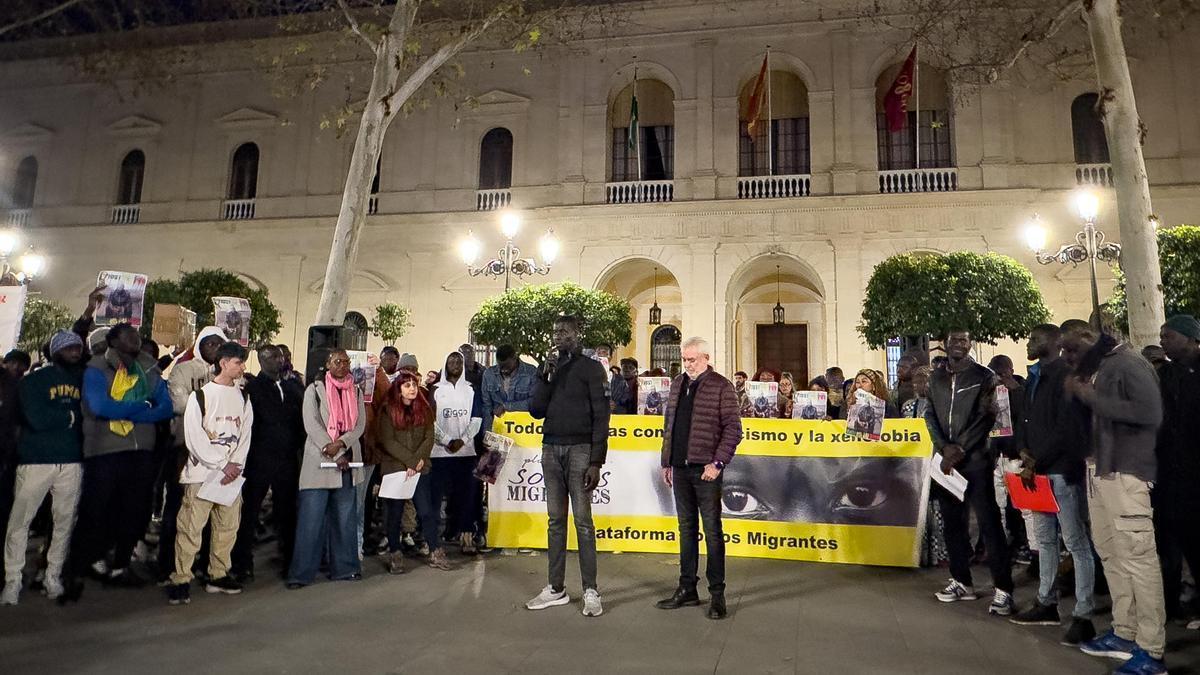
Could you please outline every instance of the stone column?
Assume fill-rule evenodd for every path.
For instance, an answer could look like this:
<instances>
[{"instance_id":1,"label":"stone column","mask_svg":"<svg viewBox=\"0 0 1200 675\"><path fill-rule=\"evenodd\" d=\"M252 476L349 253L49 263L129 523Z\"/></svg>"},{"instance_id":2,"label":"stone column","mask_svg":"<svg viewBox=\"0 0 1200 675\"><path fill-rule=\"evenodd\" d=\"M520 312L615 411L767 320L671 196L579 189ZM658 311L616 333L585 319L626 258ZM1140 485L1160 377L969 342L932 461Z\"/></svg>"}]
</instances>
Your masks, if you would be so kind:
<instances>
[{"instance_id":1,"label":"stone column","mask_svg":"<svg viewBox=\"0 0 1200 675\"><path fill-rule=\"evenodd\" d=\"M712 39L704 39L696 42L694 46L694 57L696 69L696 81L695 120L693 186L692 199L712 199L716 197L716 173L714 161L714 142L718 135L714 127L713 86L713 49L716 41Z\"/></svg>"}]
</instances>

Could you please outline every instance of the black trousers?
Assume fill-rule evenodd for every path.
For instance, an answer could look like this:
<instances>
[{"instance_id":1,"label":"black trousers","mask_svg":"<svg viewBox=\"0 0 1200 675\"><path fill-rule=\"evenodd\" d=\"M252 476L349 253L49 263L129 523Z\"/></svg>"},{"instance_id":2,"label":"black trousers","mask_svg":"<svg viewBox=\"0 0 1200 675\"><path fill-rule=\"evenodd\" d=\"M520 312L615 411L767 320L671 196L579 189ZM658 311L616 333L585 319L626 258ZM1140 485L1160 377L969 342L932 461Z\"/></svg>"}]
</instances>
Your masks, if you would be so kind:
<instances>
[{"instance_id":1,"label":"black trousers","mask_svg":"<svg viewBox=\"0 0 1200 675\"><path fill-rule=\"evenodd\" d=\"M129 566L134 547L145 532L151 513L151 493L157 468L154 455L150 450L129 450L85 459L81 494L78 510L78 518L74 531L71 556L75 571L81 574L94 562L104 557L110 546L114 546L113 569L123 569Z\"/></svg>"},{"instance_id":2,"label":"black trousers","mask_svg":"<svg viewBox=\"0 0 1200 675\"><path fill-rule=\"evenodd\" d=\"M257 458L251 453L245 472L246 480L242 492L243 501L241 519L236 541L231 556L232 569L242 573L254 571L254 549L262 504L269 489L272 495L272 510L285 570L290 567L295 541L299 474L300 470L299 462L282 456L282 452L272 456L262 452Z\"/></svg>"},{"instance_id":3,"label":"black trousers","mask_svg":"<svg viewBox=\"0 0 1200 675\"><path fill-rule=\"evenodd\" d=\"M723 474L713 481L702 480L704 465L691 465L684 467L675 467L672 471L672 486L680 532L680 587L695 589L698 582L698 575L700 527L702 522L707 553L706 574L710 594L723 594L725 589L725 545L721 519Z\"/></svg>"},{"instance_id":4,"label":"black trousers","mask_svg":"<svg viewBox=\"0 0 1200 675\"><path fill-rule=\"evenodd\" d=\"M1154 515L1156 541L1162 570L1166 612L1169 618L1182 618L1180 595L1182 587L1182 568L1185 560L1194 578L1200 575L1200 524L1197 520L1197 507L1171 504L1157 504Z\"/></svg>"},{"instance_id":5,"label":"black trousers","mask_svg":"<svg viewBox=\"0 0 1200 675\"><path fill-rule=\"evenodd\" d=\"M987 466L960 471L969 482L962 502L947 492L941 491L944 530L951 575L954 579L968 587L973 586L970 565L973 551L969 534L969 512L974 510L988 554L988 562L995 588L1011 593L1013 588L1007 538L1002 525L1000 511L995 498L995 489L992 472Z\"/></svg>"}]
</instances>

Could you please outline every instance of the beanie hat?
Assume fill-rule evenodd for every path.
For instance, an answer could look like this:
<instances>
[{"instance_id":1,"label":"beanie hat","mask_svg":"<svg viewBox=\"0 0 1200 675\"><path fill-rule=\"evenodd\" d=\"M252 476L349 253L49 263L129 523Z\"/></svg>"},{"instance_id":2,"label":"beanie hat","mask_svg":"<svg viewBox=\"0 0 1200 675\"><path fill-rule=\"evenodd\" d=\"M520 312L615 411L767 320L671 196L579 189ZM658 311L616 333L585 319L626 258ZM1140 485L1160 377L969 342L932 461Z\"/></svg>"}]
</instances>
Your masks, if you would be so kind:
<instances>
[{"instance_id":1,"label":"beanie hat","mask_svg":"<svg viewBox=\"0 0 1200 675\"><path fill-rule=\"evenodd\" d=\"M409 353L405 353L400 356L398 364L398 368L403 369L407 368L416 370L419 367L418 362L415 356Z\"/></svg>"},{"instance_id":2,"label":"beanie hat","mask_svg":"<svg viewBox=\"0 0 1200 675\"><path fill-rule=\"evenodd\" d=\"M1193 340L1200 341L1200 321L1191 315L1185 314L1180 314L1171 317L1165 322L1164 327L1174 331Z\"/></svg>"},{"instance_id":3,"label":"beanie hat","mask_svg":"<svg viewBox=\"0 0 1200 675\"><path fill-rule=\"evenodd\" d=\"M72 346L83 346L83 342L81 338L73 332L67 331L60 331L51 338L49 351L52 356L62 350Z\"/></svg>"},{"instance_id":4,"label":"beanie hat","mask_svg":"<svg viewBox=\"0 0 1200 675\"><path fill-rule=\"evenodd\" d=\"M106 338L110 328L108 327L95 328L91 333L88 334L87 343L90 351L95 352L101 347L105 346Z\"/></svg>"}]
</instances>

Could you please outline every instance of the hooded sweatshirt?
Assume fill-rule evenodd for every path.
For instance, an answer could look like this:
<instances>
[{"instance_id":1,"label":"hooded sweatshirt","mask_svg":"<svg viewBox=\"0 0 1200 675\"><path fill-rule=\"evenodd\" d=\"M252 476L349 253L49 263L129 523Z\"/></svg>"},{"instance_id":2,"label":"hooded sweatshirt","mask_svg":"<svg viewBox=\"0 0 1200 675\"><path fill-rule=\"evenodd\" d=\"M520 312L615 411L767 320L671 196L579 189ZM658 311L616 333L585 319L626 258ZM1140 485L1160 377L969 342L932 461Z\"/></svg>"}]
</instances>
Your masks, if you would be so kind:
<instances>
[{"instance_id":1,"label":"hooded sweatshirt","mask_svg":"<svg viewBox=\"0 0 1200 675\"><path fill-rule=\"evenodd\" d=\"M480 395L468 381L465 373L460 375L456 384L448 381L445 366L434 392L434 401L436 414L435 425L435 443L431 454L431 458L475 457L473 439L481 427L481 404ZM448 452L447 445L454 440L462 440L465 445L455 453Z\"/></svg>"},{"instance_id":2,"label":"hooded sweatshirt","mask_svg":"<svg viewBox=\"0 0 1200 675\"><path fill-rule=\"evenodd\" d=\"M196 394L189 395L184 416L185 439L189 454L180 476L180 484L203 483L212 471L221 470L229 463L245 465L250 444L253 419L253 410L249 400L236 385L224 385L210 381L201 388L204 394L205 404L202 415Z\"/></svg>"},{"instance_id":3,"label":"hooded sweatshirt","mask_svg":"<svg viewBox=\"0 0 1200 675\"><path fill-rule=\"evenodd\" d=\"M213 364L206 363L200 354L199 345L205 338L216 335L223 341L227 338L221 328L209 326L202 329L190 348L180 355L171 367L168 377L168 385L175 416L172 422L172 432L175 436L177 445L182 445L185 437L183 418L190 396L213 379Z\"/></svg>"},{"instance_id":4,"label":"hooded sweatshirt","mask_svg":"<svg viewBox=\"0 0 1200 675\"><path fill-rule=\"evenodd\" d=\"M82 366L65 366L55 363L27 375L19 384L20 404L23 415L22 428L18 449L18 461L23 464L50 464L82 462L82 414L81 410Z\"/></svg>"},{"instance_id":5,"label":"hooded sweatshirt","mask_svg":"<svg viewBox=\"0 0 1200 675\"><path fill-rule=\"evenodd\" d=\"M107 350L104 355L93 356L84 374L83 410L84 458L134 450L150 452L155 448L156 423L171 418L172 406L166 383L161 377L156 361L144 352L134 357L145 374L147 398L137 401L115 400L112 395L113 382L120 366L120 357L115 350ZM114 429L113 421L133 422L133 429L127 433L120 433Z\"/></svg>"}]
</instances>

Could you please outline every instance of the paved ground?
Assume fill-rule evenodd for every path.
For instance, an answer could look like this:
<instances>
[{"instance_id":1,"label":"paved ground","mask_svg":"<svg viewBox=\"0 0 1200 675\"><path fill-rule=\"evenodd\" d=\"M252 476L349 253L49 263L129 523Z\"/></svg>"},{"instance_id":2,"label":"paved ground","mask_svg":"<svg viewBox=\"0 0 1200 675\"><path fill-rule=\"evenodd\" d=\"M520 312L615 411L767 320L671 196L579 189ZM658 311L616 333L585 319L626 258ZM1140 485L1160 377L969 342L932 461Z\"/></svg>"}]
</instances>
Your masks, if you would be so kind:
<instances>
[{"instance_id":1,"label":"paved ground","mask_svg":"<svg viewBox=\"0 0 1200 675\"><path fill-rule=\"evenodd\" d=\"M593 620L579 615L579 603L538 612L525 611L522 603L544 585L545 559L541 555L508 557L494 554L447 573L420 567L396 578L382 573L376 560L367 560L363 582L320 583L299 591L286 591L280 582L261 577L243 596L210 596L195 588L191 606L167 607L161 589L103 590L92 583L79 605L63 609L26 590L18 607L0 607L0 673L81 672L110 673L306 673L332 669L346 673L447 672L848 673L1105 673L1116 663L1085 656L1057 643L1062 628L1023 628L986 615L986 600L943 607L930 595L944 580L944 572L904 570L741 559L729 560L731 617L722 622L708 621L699 607L663 612L652 603L671 590L677 571L670 556L601 554L600 567L606 614ZM1172 627L1169 660L1172 673L1200 673L1200 632ZM577 596L577 568L570 567L567 583ZM1033 591L1027 584L1018 590L1019 600L1027 601Z\"/></svg>"}]
</instances>

